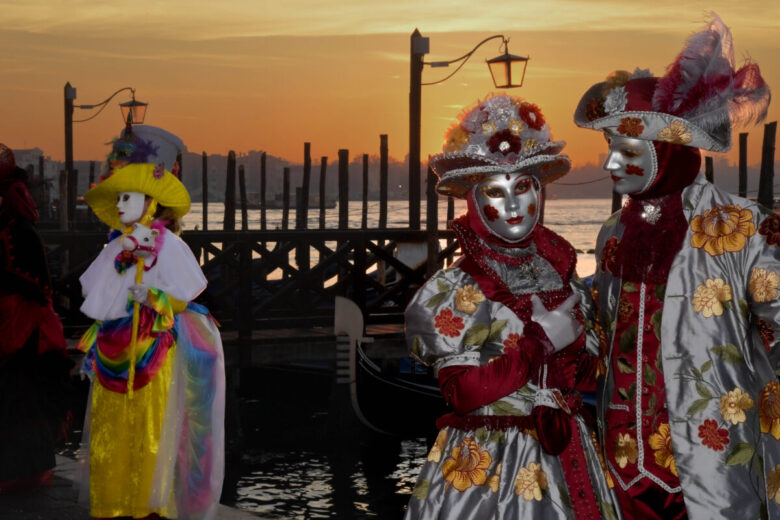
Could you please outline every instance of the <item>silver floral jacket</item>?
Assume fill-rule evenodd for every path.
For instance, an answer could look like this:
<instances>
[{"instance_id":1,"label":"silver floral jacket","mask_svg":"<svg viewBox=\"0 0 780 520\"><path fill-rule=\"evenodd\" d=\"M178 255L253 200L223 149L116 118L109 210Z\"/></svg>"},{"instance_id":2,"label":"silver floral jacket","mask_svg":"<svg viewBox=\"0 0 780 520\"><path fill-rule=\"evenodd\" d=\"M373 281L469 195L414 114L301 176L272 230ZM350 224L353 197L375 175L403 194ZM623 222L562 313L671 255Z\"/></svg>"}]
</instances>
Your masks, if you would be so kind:
<instances>
[{"instance_id":1,"label":"silver floral jacket","mask_svg":"<svg viewBox=\"0 0 780 520\"><path fill-rule=\"evenodd\" d=\"M780 518L780 387L777 374L780 351L776 346L780 327L780 217L753 202L721 191L700 176L682 194L684 216L689 224L683 244L671 267L664 295L660 332L662 364L673 451L689 519ZM597 291L600 323L611 346L623 282L601 266L597 270L593 288ZM599 425L603 435L605 408L615 388L610 359L606 360L607 377L599 390ZM617 212L606 222L599 235L596 253L599 260L609 238L622 236L623 228ZM637 465L653 464L653 454L639 451ZM639 363L637 381L642 381L642 367Z\"/></svg>"},{"instance_id":2,"label":"silver floral jacket","mask_svg":"<svg viewBox=\"0 0 780 520\"><path fill-rule=\"evenodd\" d=\"M563 456L546 453L538 439L549 432L521 426L523 419L529 419L539 390L539 379L535 373L527 384L511 393L460 417L506 419L489 427L473 425L444 425L421 470L405 516L407 520L514 518L567 519L596 517L579 514L578 504L585 500L587 488L592 489L599 519L614 520L621 518L599 455L595 433L578 412L573 415L576 422L570 446L581 446L582 463L569 462L573 468L567 477ZM406 335L411 357L439 371L452 366L485 366L509 349L521 348L525 324L515 311L503 303L488 298L476 280L462 268L461 262L437 272L415 295L406 310ZM534 247L527 250L516 249L513 253L529 259L524 268L496 265L499 277L512 288L513 294L547 294L557 291L581 294L581 311L588 324L595 320L587 286L577 277L567 282ZM572 368L581 358L575 355L556 367L562 370ZM596 355L598 340L593 336L586 340L585 346L591 354ZM568 347L578 353L582 343Z\"/></svg>"}]
</instances>

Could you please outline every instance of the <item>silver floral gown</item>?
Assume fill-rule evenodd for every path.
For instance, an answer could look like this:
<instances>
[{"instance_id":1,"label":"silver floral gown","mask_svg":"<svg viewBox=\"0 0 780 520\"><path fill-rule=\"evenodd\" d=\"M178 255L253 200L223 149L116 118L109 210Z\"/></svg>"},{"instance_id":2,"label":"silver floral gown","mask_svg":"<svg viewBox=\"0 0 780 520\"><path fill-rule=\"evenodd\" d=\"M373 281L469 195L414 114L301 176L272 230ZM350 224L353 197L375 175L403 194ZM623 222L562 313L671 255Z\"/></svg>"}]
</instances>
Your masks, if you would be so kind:
<instances>
[{"instance_id":1,"label":"silver floral gown","mask_svg":"<svg viewBox=\"0 0 780 520\"><path fill-rule=\"evenodd\" d=\"M583 417L580 396L574 389L582 366L595 366L596 341L583 337L540 365L520 387L469 412L447 414L436 423L441 429L420 473L405 519L499 519L522 518L559 519L615 519L620 518L600 456L595 434ZM420 289L406 309L406 335L412 357L434 367L441 381L442 374L453 367L484 367L511 350L526 348L523 334L530 317L530 296L536 293L550 310L577 291L586 303L589 299L587 287L573 274L577 256L566 240L538 225L528 247L506 249L487 244L469 228L463 216L452 224L465 254L454 266L441 270ZM543 441L558 435L557 456L546 452ZM582 304L576 314L587 321L589 306ZM542 406L551 414L533 414ZM592 372L583 377L592 383Z\"/></svg>"}]
</instances>

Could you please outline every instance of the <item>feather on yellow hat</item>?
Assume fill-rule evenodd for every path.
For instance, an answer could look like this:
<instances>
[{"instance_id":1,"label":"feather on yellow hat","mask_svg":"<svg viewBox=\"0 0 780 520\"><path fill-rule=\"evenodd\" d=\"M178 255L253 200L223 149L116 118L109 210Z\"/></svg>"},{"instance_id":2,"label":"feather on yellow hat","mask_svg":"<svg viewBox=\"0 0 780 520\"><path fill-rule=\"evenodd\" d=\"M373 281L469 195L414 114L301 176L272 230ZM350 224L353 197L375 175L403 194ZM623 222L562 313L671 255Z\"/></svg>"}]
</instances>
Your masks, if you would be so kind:
<instances>
[{"instance_id":1,"label":"feather on yellow hat","mask_svg":"<svg viewBox=\"0 0 780 520\"><path fill-rule=\"evenodd\" d=\"M116 205L119 192L137 192L150 196L159 204L172 209L176 218L180 218L190 211L190 196L182 182L171 172L176 170L175 163L177 154L185 149L183 143L177 136L163 129L147 125L139 125L132 128L132 133L128 136L123 134L113 141L112 151L108 159L108 176L86 193L83 197L99 219L114 229L122 230L124 226L120 221Z\"/></svg>"}]
</instances>

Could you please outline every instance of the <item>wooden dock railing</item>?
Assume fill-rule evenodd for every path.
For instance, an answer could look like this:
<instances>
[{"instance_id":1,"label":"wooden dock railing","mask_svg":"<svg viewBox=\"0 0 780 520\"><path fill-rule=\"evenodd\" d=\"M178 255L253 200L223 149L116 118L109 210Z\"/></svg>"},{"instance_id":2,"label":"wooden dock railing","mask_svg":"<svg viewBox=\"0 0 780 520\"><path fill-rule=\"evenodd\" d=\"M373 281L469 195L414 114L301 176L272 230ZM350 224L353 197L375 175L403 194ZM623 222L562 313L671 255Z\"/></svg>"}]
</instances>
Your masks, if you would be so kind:
<instances>
[{"instance_id":1,"label":"wooden dock railing","mask_svg":"<svg viewBox=\"0 0 780 520\"><path fill-rule=\"evenodd\" d=\"M225 231L185 231L182 236L200 262L210 285L197 300L210 308L224 330L237 330L240 339L249 339L253 330L331 326L333 318L333 302L336 295L346 296L357 302L369 324L403 323L403 311L411 297L426 278L429 261L409 266L394 255L401 243L428 244L428 231L403 229L343 230L327 229L323 230ZM53 273L55 305L70 332L75 334L90 323L79 311L82 300L78 278L101 250L107 236L100 232L43 231L41 235L49 250L49 263L56 268ZM451 231L441 230L436 235L449 244L434 254L434 264L441 266L452 261L458 247ZM55 271L61 265L71 265L67 272ZM298 263L301 258L309 259L308 263Z\"/></svg>"}]
</instances>

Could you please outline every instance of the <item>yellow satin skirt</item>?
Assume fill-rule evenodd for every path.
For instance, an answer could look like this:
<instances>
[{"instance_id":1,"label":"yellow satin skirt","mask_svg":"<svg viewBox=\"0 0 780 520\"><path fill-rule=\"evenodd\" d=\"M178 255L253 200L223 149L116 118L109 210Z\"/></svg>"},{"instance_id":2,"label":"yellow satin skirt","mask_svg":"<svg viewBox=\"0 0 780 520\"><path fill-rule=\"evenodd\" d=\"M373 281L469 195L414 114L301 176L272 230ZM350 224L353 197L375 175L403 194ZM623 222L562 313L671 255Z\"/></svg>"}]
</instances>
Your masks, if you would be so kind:
<instances>
[{"instance_id":1,"label":"yellow satin skirt","mask_svg":"<svg viewBox=\"0 0 780 520\"><path fill-rule=\"evenodd\" d=\"M149 510L149 501L162 426L175 356L174 347L166 354L166 359L155 377L144 387L135 391L132 400L124 393L117 393L104 388L96 378L93 385L90 433L90 495L91 517L105 517L130 516L138 519L155 512L170 519L177 516L173 499L168 501L169 506L163 511Z\"/></svg>"}]
</instances>

